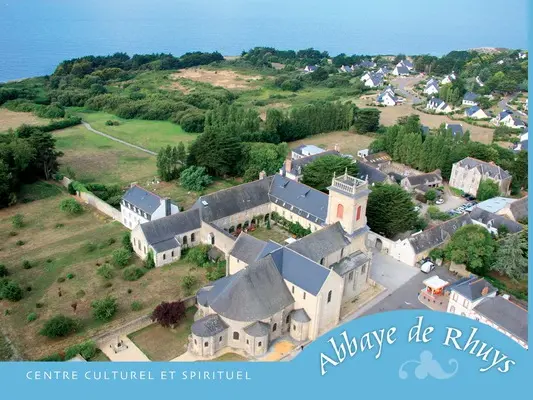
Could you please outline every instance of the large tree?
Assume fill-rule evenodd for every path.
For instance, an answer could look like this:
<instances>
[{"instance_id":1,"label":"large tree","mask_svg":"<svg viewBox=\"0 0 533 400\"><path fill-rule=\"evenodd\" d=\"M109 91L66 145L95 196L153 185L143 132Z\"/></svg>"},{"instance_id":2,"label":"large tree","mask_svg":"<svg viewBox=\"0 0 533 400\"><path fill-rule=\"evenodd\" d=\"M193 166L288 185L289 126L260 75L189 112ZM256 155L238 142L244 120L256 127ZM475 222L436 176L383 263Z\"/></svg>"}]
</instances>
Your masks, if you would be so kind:
<instances>
[{"instance_id":1,"label":"large tree","mask_svg":"<svg viewBox=\"0 0 533 400\"><path fill-rule=\"evenodd\" d=\"M252 181L258 179L259 173L264 170L268 176L277 172L283 164L283 162L289 151L289 149L286 143L281 143L277 145L268 143L248 143L243 146L242 169L244 173L244 181Z\"/></svg>"},{"instance_id":2,"label":"large tree","mask_svg":"<svg viewBox=\"0 0 533 400\"><path fill-rule=\"evenodd\" d=\"M204 167L191 166L184 170L183 170L180 176L180 182L181 186L188 190L199 192L203 190L212 183L212 179L206 172Z\"/></svg>"},{"instance_id":3,"label":"large tree","mask_svg":"<svg viewBox=\"0 0 533 400\"><path fill-rule=\"evenodd\" d=\"M408 192L404 190L398 185L380 185L373 187L368 199L366 214L369 227L375 232L385 236L391 238L397 234L411 230L415 227L418 219L418 214L414 209L414 205Z\"/></svg>"},{"instance_id":4,"label":"large tree","mask_svg":"<svg viewBox=\"0 0 533 400\"><path fill-rule=\"evenodd\" d=\"M445 248L446 258L458 264L465 264L470 271L482 275L486 273L494 257L495 243L489 232L484 227L477 225L466 225L457 230L452 237L450 241Z\"/></svg>"},{"instance_id":5,"label":"large tree","mask_svg":"<svg viewBox=\"0 0 533 400\"><path fill-rule=\"evenodd\" d=\"M379 127L380 115L380 111L375 108L366 108L357 110L355 118L354 126L357 132L359 133L376 132Z\"/></svg>"},{"instance_id":6,"label":"large tree","mask_svg":"<svg viewBox=\"0 0 533 400\"><path fill-rule=\"evenodd\" d=\"M490 270L494 270L515 280L519 280L524 278L528 272L527 247L527 241L523 240L520 234L511 234L513 235L508 235L503 239L501 241L495 256L495 262L490 266Z\"/></svg>"},{"instance_id":7,"label":"large tree","mask_svg":"<svg viewBox=\"0 0 533 400\"><path fill-rule=\"evenodd\" d=\"M499 187L497 183L489 179L485 179L480 182L477 192L477 196L476 196L479 201L484 201L496 197L500 194Z\"/></svg>"},{"instance_id":8,"label":"large tree","mask_svg":"<svg viewBox=\"0 0 533 400\"><path fill-rule=\"evenodd\" d=\"M315 160L303 168L303 183L321 191L327 191L327 187L331 185L332 179L334 174L340 175L346 172L350 175L357 175L357 167L352 159L334 155L326 155Z\"/></svg>"},{"instance_id":9,"label":"large tree","mask_svg":"<svg viewBox=\"0 0 533 400\"><path fill-rule=\"evenodd\" d=\"M239 140L238 136L222 131L209 130L199 136L191 146L188 159L188 165L204 166L210 175L218 176L235 175L239 161L242 155L242 144Z\"/></svg>"},{"instance_id":10,"label":"large tree","mask_svg":"<svg viewBox=\"0 0 533 400\"><path fill-rule=\"evenodd\" d=\"M184 305L182 301L170 302L172 303L163 302L156 307L153 312L151 316L152 321L155 321L165 327L169 327L173 326L178 323L184 318L186 314L186 310Z\"/></svg>"}]
</instances>

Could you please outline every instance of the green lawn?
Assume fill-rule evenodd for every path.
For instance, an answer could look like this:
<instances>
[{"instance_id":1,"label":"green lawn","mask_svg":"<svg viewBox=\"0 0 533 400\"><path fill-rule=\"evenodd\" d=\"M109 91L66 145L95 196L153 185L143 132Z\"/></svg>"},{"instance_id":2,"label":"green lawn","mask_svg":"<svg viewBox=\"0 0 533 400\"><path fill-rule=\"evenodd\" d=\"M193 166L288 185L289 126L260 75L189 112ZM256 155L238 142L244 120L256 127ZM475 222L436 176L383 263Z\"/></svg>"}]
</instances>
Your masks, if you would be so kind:
<instances>
[{"instance_id":1,"label":"green lawn","mask_svg":"<svg viewBox=\"0 0 533 400\"><path fill-rule=\"evenodd\" d=\"M114 115L102 112L84 112L78 109L74 109L73 112L81 117L95 129L125 141L156 152L168 145L176 145L181 141L185 143L192 142L197 136L197 134L186 133L180 126L168 121L149 121L133 119L129 120L119 118ZM109 126L105 124L107 120L119 121L120 125L116 126Z\"/></svg>"},{"instance_id":2,"label":"green lawn","mask_svg":"<svg viewBox=\"0 0 533 400\"><path fill-rule=\"evenodd\" d=\"M287 232L278 226L274 226L269 230L263 226L257 228L253 231L249 231L248 233L253 236L261 240L266 241L271 240L280 244L285 244L285 240L292 236Z\"/></svg>"},{"instance_id":3,"label":"green lawn","mask_svg":"<svg viewBox=\"0 0 533 400\"><path fill-rule=\"evenodd\" d=\"M226 353L222 355L214 359L213 359L209 361L222 362L242 362L247 361L249 360L239 354L233 353Z\"/></svg>"}]
</instances>

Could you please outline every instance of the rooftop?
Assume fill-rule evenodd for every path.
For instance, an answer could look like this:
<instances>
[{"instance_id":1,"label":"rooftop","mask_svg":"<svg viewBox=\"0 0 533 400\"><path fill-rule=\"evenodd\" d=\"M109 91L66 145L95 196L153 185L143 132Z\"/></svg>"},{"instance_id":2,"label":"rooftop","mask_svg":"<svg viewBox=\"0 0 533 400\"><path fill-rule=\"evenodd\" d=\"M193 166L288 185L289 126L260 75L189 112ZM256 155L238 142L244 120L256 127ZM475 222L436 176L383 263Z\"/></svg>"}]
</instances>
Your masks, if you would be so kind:
<instances>
[{"instance_id":1,"label":"rooftop","mask_svg":"<svg viewBox=\"0 0 533 400\"><path fill-rule=\"evenodd\" d=\"M496 213L510 204L517 200L512 198L498 197L494 197L494 198L486 200L477 204L476 208L484 210L492 213Z\"/></svg>"},{"instance_id":2,"label":"rooftop","mask_svg":"<svg viewBox=\"0 0 533 400\"><path fill-rule=\"evenodd\" d=\"M496 297L486 299L474 308L478 313L491 321L511 334L527 343L528 341L528 312L524 309L508 300L500 296L494 296Z\"/></svg>"}]
</instances>

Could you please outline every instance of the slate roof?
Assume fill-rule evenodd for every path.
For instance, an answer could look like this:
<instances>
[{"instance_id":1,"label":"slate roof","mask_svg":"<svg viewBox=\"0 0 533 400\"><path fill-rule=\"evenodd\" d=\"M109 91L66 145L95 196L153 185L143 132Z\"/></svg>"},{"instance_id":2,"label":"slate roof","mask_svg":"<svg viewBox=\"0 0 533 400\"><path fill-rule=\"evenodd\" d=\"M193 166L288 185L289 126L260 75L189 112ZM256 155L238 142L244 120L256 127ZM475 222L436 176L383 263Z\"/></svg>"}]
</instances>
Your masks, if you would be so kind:
<instances>
[{"instance_id":1,"label":"slate roof","mask_svg":"<svg viewBox=\"0 0 533 400\"><path fill-rule=\"evenodd\" d=\"M268 255L234 274L214 283L213 287L207 291L206 299L200 296L215 312L226 318L237 321L255 321L267 318L294 303L294 299L288 289L271 255Z\"/></svg>"},{"instance_id":2,"label":"slate roof","mask_svg":"<svg viewBox=\"0 0 533 400\"><path fill-rule=\"evenodd\" d=\"M174 249L181 245L181 243L173 237L173 238L166 240L160 241L162 242L152 243L151 245L157 253L166 251Z\"/></svg>"},{"instance_id":3,"label":"slate roof","mask_svg":"<svg viewBox=\"0 0 533 400\"><path fill-rule=\"evenodd\" d=\"M510 177L511 175L506 171L497 165L493 164L470 157L468 157L458 162L461 167L471 169L476 168L480 171L482 175L488 174L488 176L497 179L505 179Z\"/></svg>"},{"instance_id":4,"label":"slate roof","mask_svg":"<svg viewBox=\"0 0 533 400\"><path fill-rule=\"evenodd\" d=\"M310 221L320 224L325 223L327 215L328 195L301 183L289 179L276 174L271 181L270 192L270 201L295 213Z\"/></svg>"},{"instance_id":5,"label":"slate roof","mask_svg":"<svg viewBox=\"0 0 533 400\"><path fill-rule=\"evenodd\" d=\"M268 324L258 321L244 328L245 333L253 337L263 337L267 336L270 332L270 327Z\"/></svg>"},{"instance_id":6,"label":"slate roof","mask_svg":"<svg viewBox=\"0 0 533 400\"><path fill-rule=\"evenodd\" d=\"M519 126L524 127L525 125L525 124L520 118L516 117L513 116L512 118L511 116L514 126Z\"/></svg>"},{"instance_id":7,"label":"slate roof","mask_svg":"<svg viewBox=\"0 0 533 400\"><path fill-rule=\"evenodd\" d=\"M411 186L429 185L437 184L442 182L442 178L438 170L434 172L417 175L408 176L404 178L409 182Z\"/></svg>"},{"instance_id":8,"label":"slate roof","mask_svg":"<svg viewBox=\"0 0 533 400\"><path fill-rule=\"evenodd\" d=\"M195 209L175 214L152 221L141 224L140 227L148 243L156 248L158 246L162 246L161 248L166 249L170 244L171 239L178 235L194 230L199 229L201 225L200 215L199 210Z\"/></svg>"},{"instance_id":9,"label":"slate roof","mask_svg":"<svg viewBox=\"0 0 533 400\"><path fill-rule=\"evenodd\" d=\"M498 119L501 120L508 116L513 114L513 112L509 110L504 110L498 114Z\"/></svg>"},{"instance_id":10,"label":"slate roof","mask_svg":"<svg viewBox=\"0 0 533 400\"><path fill-rule=\"evenodd\" d=\"M502 225L506 227L510 233L515 233L519 232L523 230L522 226L518 223L508 219L500 215L495 214L477 207L475 207L470 214L470 218L483 224L491 228L491 227L497 229Z\"/></svg>"},{"instance_id":11,"label":"slate roof","mask_svg":"<svg viewBox=\"0 0 533 400\"><path fill-rule=\"evenodd\" d=\"M476 312L485 317L511 334L527 343L528 341L528 312L524 309L508 300L500 296L494 296L496 297L486 299L475 307Z\"/></svg>"},{"instance_id":12,"label":"slate roof","mask_svg":"<svg viewBox=\"0 0 533 400\"><path fill-rule=\"evenodd\" d=\"M350 242L345 235L346 234L339 221L336 223L312 233L288 245L287 248L291 249L315 262L320 263L321 259L328 255L338 251L350 244Z\"/></svg>"},{"instance_id":13,"label":"slate roof","mask_svg":"<svg viewBox=\"0 0 533 400\"><path fill-rule=\"evenodd\" d=\"M528 196L522 198L517 200L510 204L510 210L513 216L516 220L519 220L524 219L528 217Z\"/></svg>"},{"instance_id":14,"label":"slate roof","mask_svg":"<svg viewBox=\"0 0 533 400\"><path fill-rule=\"evenodd\" d=\"M444 103L445 104L443 100L438 98L433 98L429 100L428 105L435 108L439 106Z\"/></svg>"},{"instance_id":15,"label":"slate roof","mask_svg":"<svg viewBox=\"0 0 533 400\"><path fill-rule=\"evenodd\" d=\"M228 325L216 314L211 314L194 322L191 327L191 330L193 334L199 337L209 337L214 336L222 332L228 328Z\"/></svg>"},{"instance_id":16,"label":"slate roof","mask_svg":"<svg viewBox=\"0 0 533 400\"><path fill-rule=\"evenodd\" d=\"M293 160L292 159L290 173L296 176L302 175L304 167L310 163L324 156L328 155L343 156L338 151L334 150L327 150L329 151L324 151L314 154ZM285 163L281 169L283 174L287 173Z\"/></svg>"},{"instance_id":17,"label":"slate roof","mask_svg":"<svg viewBox=\"0 0 533 400\"><path fill-rule=\"evenodd\" d=\"M488 287L488 291L485 296L498 291L489 282L482 278L476 276L472 276L472 277L453 287L452 291L455 291L470 301L475 301L482 297L483 297L482 291L483 291L485 287Z\"/></svg>"},{"instance_id":18,"label":"slate roof","mask_svg":"<svg viewBox=\"0 0 533 400\"><path fill-rule=\"evenodd\" d=\"M446 124L446 129L450 129L454 136L458 135L462 136L464 134L463 129L461 124Z\"/></svg>"},{"instance_id":19,"label":"slate roof","mask_svg":"<svg viewBox=\"0 0 533 400\"><path fill-rule=\"evenodd\" d=\"M307 154L311 155L323 153L325 150L317 146L313 145L307 145L303 144L291 150L294 152L301 155L304 155L304 151Z\"/></svg>"},{"instance_id":20,"label":"slate roof","mask_svg":"<svg viewBox=\"0 0 533 400\"><path fill-rule=\"evenodd\" d=\"M272 242L266 242L256 238L244 232L239 235L230 253L230 255L242 261L247 264L250 264L259 258L265 248L269 248L271 252L277 248L272 248Z\"/></svg>"},{"instance_id":21,"label":"slate roof","mask_svg":"<svg viewBox=\"0 0 533 400\"><path fill-rule=\"evenodd\" d=\"M154 213L161 204L162 199L157 195L146 190L134 184L130 189L128 189L122 198L125 201L140 209L150 215Z\"/></svg>"},{"instance_id":22,"label":"slate roof","mask_svg":"<svg viewBox=\"0 0 533 400\"><path fill-rule=\"evenodd\" d=\"M503 197L495 197L481 202L476 205L476 208L482 209L494 213L496 213L510 204L516 201L516 199L509 198Z\"/></svg>"},{"instance_id":23,"label":"slate roof","mask_svg":"<svg viewBox=\"0 0 533 400\"><path fill-rule=\"evenodd\" d=\"M202 220L209 222L213 221L268 203L269 199L268 193L270 184L273 178L268 176L267 178L239 185L231 188L218 191L208 195L201 196L191 208L201 210L201 214Z\"/></svg>"},{"instance_id":24,"label":"slate roof","mask_svg":"<svg viewBox=\"0 0 533 400\"><path fill-rule=\"evenodd\" d=\"M414 66L409 60L405 59L403 60L402 61L403 65L404 65L408 68L414 68Z\"/></svg>"},{"instance_id":25,"label":"slate roof","mask_svg":"<svg viewBox=\"0 0 533 400\"><path fill-rule=\"evenodd\" d=\"M396 66L396 70L399 75L409 75L410 73L409 69L404 65L399 65L401 66Z\"/></svg>"},{"instance_id":26,"label":"slate roof","mask_svg":"<svg viewBox=\"0 0 533 400\"><path fill-rule=\"evenodd\" d=\"M463 98L464 101L474 101L480 96L472 92L466 92Z\"/></svg>"},{"instance_id":27,"label":"slate roof","mask_svg":"<svg viewBox=\"0 0 533 400\"><path fill-rule=\"evenodd\" d=\"M380 74L372 74L367 81L367 83L369 79L371 81L373 86L380 86L383 81L383 76Z\"/></svg>"},{"instance_id":28,"label":"slate roof","mask_svg":"<svg viewBox=\"0 0 533 400\"><path fill-rule=\"evenodd\" d=\"M369 261L368 257L364 252L358 251L340 261L331 267L332 269L340 275L343 276L352 271L362 266Z\"/></svg>"},{"instance_id":29,"label":"slate roof","mask_svg":"<svg viewBox=\"0 0 533 400\"><path fill-rule=\"evenodd\" d=\"M471 116L475 114L476 113L482 109L478 106L473 106L469 108L466 111L467 116Z\"/></svg>"},{"instance_id":30,"label":"slate roof","mask_svg":"<svg viewBox=\"0 0 533 400\"><path fill-rule=\"evenodd\" d=\"M362 60L359 64L360 67L365 68L373 68L377 65L372 61L366 60Z\"/></svg>"},{"instance_id":31,"label":"slate roof","mask_svg":"<svg viewBox=\"0 0 533 400\"><path fill-rule=\"evenodd\" d=\"M310 322L311 319L309 317L305 310L303 308L301 309L293 310L290 314L290 315L291 320L293 320L297 322L304 323Z\"/></svg>"},{"instance_id":32,"label":"slate roof","mask_svg":"<svg viewBox=\"0 0 533 400\"><path fill-rule=\"evenodd\" d=\"M367 180L370 184L378 182L383 182L387 180L388 176L377 168L370 164L360 161L357 162L358 170L358 178L363 180Z\"/></svg>"},{"instance_id":33,"label":"slate roof","mask_svg":"<svg viewBox=\"0 0 533 400\"><path fill-rule=\"evenodd\" d=\"M447 221L432 228L412 236L408 239L416 254L419 254L423 252L434 248L444 243L461 227L472 223L471 219L466 213L456 218Z\"/></svg>"}]
</instances>

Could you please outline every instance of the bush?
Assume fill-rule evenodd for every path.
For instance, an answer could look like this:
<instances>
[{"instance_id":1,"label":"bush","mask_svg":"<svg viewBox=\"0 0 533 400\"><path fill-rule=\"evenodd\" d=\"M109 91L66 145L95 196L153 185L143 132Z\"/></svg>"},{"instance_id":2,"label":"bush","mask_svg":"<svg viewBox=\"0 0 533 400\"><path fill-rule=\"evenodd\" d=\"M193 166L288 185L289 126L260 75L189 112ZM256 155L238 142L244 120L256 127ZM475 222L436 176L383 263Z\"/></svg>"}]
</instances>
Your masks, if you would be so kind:
<instances>
[{"instance_id":1,"label":"bush","mask_svg":"<svg viewBox=\"0 0 533 400\"><path fill-rule=\"evenodd\" d=\"M123 279L127 281L135 281L139 279L145 274L145 270L139 267L132 266L125 269L123 273Z\"/></svg>"},{"instance_id":2,"label":"bush","mask_svg":"<svg viewBox=\"0 0 533 400\"><path fill-rule=\"evenodd\" d=\"M78 215L82 213L83 212L83 208L75 199L69 198L61 201L60 206L60 210L71 215Z\"/></svg>"},{"instance_id":3,"label":"bush","mask_svg":"<svg viewBox=\"0 0 533 400\"><path fill-rule=\"evenodd\" d=\"M209 281L213 281L217 280L226 276L226 262L222 261L213 266L213 265L209 266L206 271L206 277Z\"/></svg>"},{"instance_id":4,"label":"bush","mask_svg":"<svg viewBox=\"0 0 533 400\"><path fill-rule=\"evenodd\" d=\"M451 217L450 215L446 213L441 211L438 207L434 206L430 206L429 208L428 206L428 214L431 219L436 220L440 220L444 221L450 219Z\"/></svg>"},{"instance_id":5,"label":"bush","mask_svg":"<svg viewBox=\"0 0 533 400\"><path fill-rule=\"evenodd\" d=\"M22 246L26 243L24 241L20 240L19 239L16 243L17 246Z\"/></svg>"},{"instance_id":6,"label":"bush","mask_svg":"<svg viewBox=\"0 0 533 400\"><path fill-rule=\"evenodd\" d=\"M23 269L31 269L32 267L32 265L30 261L26 260L24 260L22 264Z\"/></svg>"},{"instance_id":7,"label":"bush","mask_svg":"<svg viewBox=\"0 0 533 400\"><path fill-rule=\"evenodd\" d=\"M131 310L134 311L140 311L143 307L141 302L139 301L135 301L131 303Z\"/></svg>"},{"instance_id":8,"label":"bush","mask_svg":"<svg viewBox=\"0 0 533 400\"><path fill-rule=\"evenodd\" d=\"M0 299L4 299L8 300L12 302L16 302L22 299L23 295L23 291L18 284L14 281L3 278L0 282Z\"/></svg>"},{"instance_id":9,"label":"bush","mask_svg":"<svg viewBox=\"0 0 533 400\"><path fill-rule=\"evenodd\" d=\"M133 251L133 249L131 241L131 232L127 231L129 232L125 232L122 237L122 243L123 247L129 251L131 254Z\"/></svg>"},{"instance_id":10,"label":"bush","mask_svg":"<svg viewBox=\"0 0 533 400\"><path fill-rule=\"evenodd\" d=\"M89 340L85 342L77 345L74 345L66 349L64 359L69 360L73 358L77 355L80 354L85 360L89 360L94 357L97 351L97 347L95 341Z\"/></svg>"},{"instance_id":11,"label":"bush","mask_svg":"<svg viewBox=\"0 0 533 400\"><path fill-rule=\"evenodd\" d=\"M445 253L443 249L439 248L435 248L430 251L429 255L431 258L431 259L435 261L440 259L441 260L445 259L444 258Z\"/></svg>"},{"instance_id":12,"label":"bush","mask_svg":"<svg viewBox=\"0 0 533 400\"><path fill-rule=\"evenodd\" d=\"M205 167L190 166L181 172L180 177L180 183L182 187L186 189L191 191L200 192L212 183L212 179L207 173Z\"/></svg>"},{"instance_id":13,"label":"bush","mask_svg":"<svg viewBox=\"0 0 533 400\"><path fill-rule=\"evenodd\" d=\"M186 260L197 265L197 266L201 266L208 261L208 254L210 247L204 244L202 244L189 249L186 256Z\"/></svg>"},{"instance_id":14,"label":"bush","mask_svg":"<svg viewBox=\"0 0 533 400\"><path fill-rule=\"evenodd\" d=\"M183 290L186 295L190 295L192 293L192 289L194 288L197 283L197 279L196 277L191 275L188 275L183 277L181 282L181 286Z\"/></svg>"},{"instance_id":15,"label":"bush","mask_svg":"<svg viewBox=\"0 0 533 400\"><path fill-rule=\"evenodd\" d=\"M2 264L0 264L0 278L5 277L9 275L9 272L6 266Z\"/></svg>"},{"instance_id":16,"label":"bush","mask_svg":"<svg viewBox=\"0 0 533 400\"><path fill-rule=\"evenodd\" d=\"M46 321L43 328L41 329L40 334L47 337L52 338L65 337L72 333L77 331L79 327L79 323L73 319L69 317L62 315L57 315Z\"/></svg>"},{"instance_id":17,"label":"bush","mask_svg":"<svg viewBox=\"0 0 533 400\"><path fill-rule=\"evenodd\" d=\"M55 226L56 229L64 227L64 224L60 223L57 223Z\"/></svg>"},{"instance_id":18,"label":"bush","mask_svg":"<svg viewBox=\"0 0 533 400\"><path fill-rule=\"evenodd\" d=\"M151 269L155 268L154 253L150 250L144 263L145 268L147 269Z\"/></svg>"},{"instance_id":19,"label":"bush","mask_svg":"<svg viewBox=\"0 0 533 400\"><path fill-rule=\"evenodd\" d=\"M112 252L112 264L116 267L120 268L124 268L129 262L131 258L132 254L129 250L124 248L119 248L121 249L117 249Z\"/></svg>"},{"instance_id":20,"label":"bush","mask_svg":"<svg viewBox=\"0 0 533 400\"><path fill-rule=\"evenodd\" d=\"M9 234L9 236L14 237L18 235L18 233L14 231L10 231Z\"/></svg>"},{"instance_id":21,"label":"bush","mask_svg":"<svg viewBox=\"0 0 533 400\"><path fill-rule=\"evenodd\" d=\"M112 279L114 276L114 271L111 265L107 264L104 264L97 269L97 274L103 278L106 279Z\"/></svg>"},{"instance_id":22,"label":"bush","mask_svg":"<svg viewBox=\"0 0 533 400\"><path fill-rule=\"evenodd\" d=\"M107 120L105 123L105 125L110 126L119 126L120 124L120 122L115 120Z\"/></svg>"},{"instance_id":23,"label":"bush","mask_svg":"<svg viewBox=\"0 0 533 400\"><path fill-rule=\"evenodd\" d=\"M23 227L24 225L24 216L21 214L17 214L12 217L12 223L13 227L19 229Z\"/></svg>"},{"instance_id":24,"label":"bush","mask_svg":"<svg viewBox=\"0 0 533 400\"><path fill-rule=\"evenodd\" d=\"M104 288L109 288L113 286L113 283L111 282L107 282L104 284Z\"/></svg>"},{"instance_id":25,"label":"bush","mask_svg":"<svg viewBox=\"0 0 533 400\"><path fill-rule=\"evenodd\" d=\"M42 308L43 306L44 308L44 304L39 302L35 304L35 307L38 309Z\"/></svg>"},{"instance_id":26,"label":"bush","mask_svg":"<svg viewBox=\"0 0 533 400\"><path fill-rule=\"evenodd\" d=\"M153 312L151 316L152 321L156 321L164 327L168 327L173 326L186 316L186 310L184 304L180 301L175 302L170 302L172 303L163 302L156 307Z\"/></svg>"},{"instance_id":27,"label":"bush","mask_svg":"<svg viewBox=\"0 0 533 400\"><path fill-rule=\"evenodd\" d=\"M425 194L425 199L428 201L435 201L437 197L437 192L433 189L429 189Z\"/></svg>"},{"instance_id":28,"label":"bush","mask_svg":"<svg viewBox=\"0 0 533 400\"><path fill-rule=\"evenodd\" d=\"M28 314L27 318L26 318L28 323L31 322L35 321L37 318L37 314L34 312L30 312L32 313Z\"/></svg>"},{"instance_id":29,"label":"bush","mask_svg":"<svg viewBox=\"0 0 533 400\"><path fill-rule=\"evenodd\" d=\"M98 300L93 301L91 304L93 311L93 315L95 319L101 321L106 322L112 319L116 312L118 308L117 299L108 296L108 297Z\"/></svg>"},{"instance_id":30,"label":"bush","mask_svg":"<svg viewBox=\"0 0 533 400\"><path fill-rule=\"evenodd\" d=\"M70 273L66 275L66 278L70 280L74 278L75 276L75 274Z\"/></svg>"}]
</instances>

